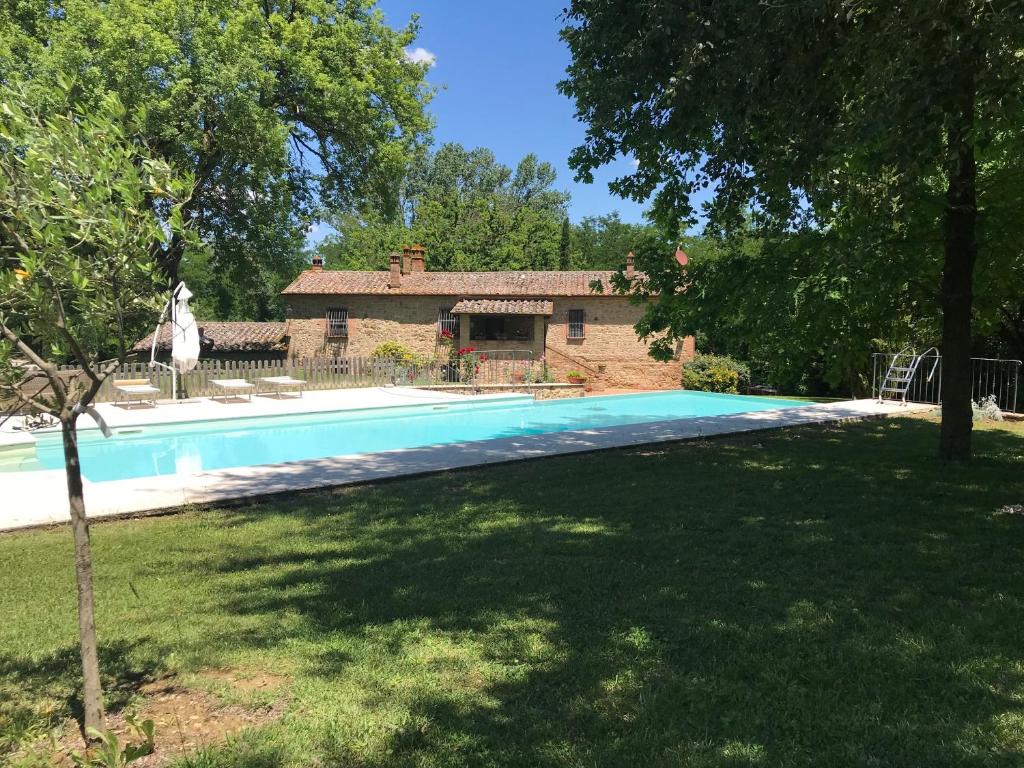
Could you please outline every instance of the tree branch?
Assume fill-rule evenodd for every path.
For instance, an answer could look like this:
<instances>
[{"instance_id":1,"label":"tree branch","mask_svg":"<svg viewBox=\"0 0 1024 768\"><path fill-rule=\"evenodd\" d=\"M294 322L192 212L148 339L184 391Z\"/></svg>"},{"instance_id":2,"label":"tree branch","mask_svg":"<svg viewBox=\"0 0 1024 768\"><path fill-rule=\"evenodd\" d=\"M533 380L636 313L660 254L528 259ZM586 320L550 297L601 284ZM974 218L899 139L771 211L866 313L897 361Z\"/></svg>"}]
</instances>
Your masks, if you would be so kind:
<instances>
[{"instance_id":1,"label":"tree branch","mask_svg":"<svg viewBox=\"0 0 1024 768\"><path fill-rule=\"evenodd\" d=\"M83 371L91 380L96 381L96 374L92 371L89 358L85 354L77 340L66 327L66 317L60 292L56 290L56 286L50 285L56 298L55 306L57 310L57 318L55 322L55 326L71 348L72 352Z\"/></svg>"},{"instance_id":2,"label":"tree branch","mask_svg":"<svg viewBox=\"0 0 1024 768\"><path fill-rule=\"evenodd\" d=\"M28 359L46 373L48 377L57 376L57 370L55 366L44 359L40 356L17 334L0 321L0 334L12 344Z\"/></svg>"}]
</instances>

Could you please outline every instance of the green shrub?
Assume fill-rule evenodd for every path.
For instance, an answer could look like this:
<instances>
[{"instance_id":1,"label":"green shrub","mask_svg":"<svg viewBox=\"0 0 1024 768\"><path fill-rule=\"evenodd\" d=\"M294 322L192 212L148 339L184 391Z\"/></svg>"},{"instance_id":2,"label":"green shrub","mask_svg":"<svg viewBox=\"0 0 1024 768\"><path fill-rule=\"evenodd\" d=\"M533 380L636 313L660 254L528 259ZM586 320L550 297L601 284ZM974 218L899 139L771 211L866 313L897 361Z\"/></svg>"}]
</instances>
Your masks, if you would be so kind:
<instances>
[{"instance_id":1,"label":"green shrub","mask_svg":"<svg viewBox=\"0 0 1024 768\"><path fill-rule=\"evenodd\" d=\"M384 341L377 345L371 352L370 356L374 358L393 360L397 362L411 362L417 357L412 351L400 344L394 341Z\"/></svg>"},{"instance_id":2,"label":"green shrub","mask_svg":"<svg viewBox=\"0 0 1024 768\"><path fill-rule=\"evenodd\" d=\"M698 354L691 360L683 364L682 383L684 389L724 393L738 393L741 387L745 388L749 384L750 376L749 366L743 362L727 356L704 354Z\"/></svg>"}]
</instances>

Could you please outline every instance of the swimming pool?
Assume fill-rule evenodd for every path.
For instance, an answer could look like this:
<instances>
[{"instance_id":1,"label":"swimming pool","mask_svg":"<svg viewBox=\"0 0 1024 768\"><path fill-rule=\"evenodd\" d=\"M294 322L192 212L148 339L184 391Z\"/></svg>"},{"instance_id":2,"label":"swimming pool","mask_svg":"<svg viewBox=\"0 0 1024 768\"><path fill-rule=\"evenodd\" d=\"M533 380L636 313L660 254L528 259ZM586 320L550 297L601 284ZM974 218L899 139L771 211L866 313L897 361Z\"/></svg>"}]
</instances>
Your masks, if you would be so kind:
<instances>
[{"instance_id":1,"label":"swimming pool","mask_svg":"<svg viewBox=\"0 0 1024 768\"><path fill-rule=\"evenodd\" d=\"M382 409L244 418L116 429L113 436L105 439L95 430L80 431L80 450L84 477L94 482L212 470L378 452L388 450L670 420L723 415L807 405L799 401L682 391L537 401L524 397L474 402L406 406ZM58 469L64 466L60 434L39 434L33 462L19 469Z\"/></svg>"}]
</instances>

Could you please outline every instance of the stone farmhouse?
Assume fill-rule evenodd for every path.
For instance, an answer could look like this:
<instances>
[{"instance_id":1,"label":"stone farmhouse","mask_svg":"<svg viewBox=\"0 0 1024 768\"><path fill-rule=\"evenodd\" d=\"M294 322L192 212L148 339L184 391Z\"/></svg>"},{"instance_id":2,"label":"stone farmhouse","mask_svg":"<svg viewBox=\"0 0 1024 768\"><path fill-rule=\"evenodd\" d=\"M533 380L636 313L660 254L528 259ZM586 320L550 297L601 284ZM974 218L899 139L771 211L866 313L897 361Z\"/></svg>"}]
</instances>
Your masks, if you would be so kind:
<instances>
[{"instance_id":1,"label":"stone farmhouse","mask_svg":"<svg viewBox=\"0 0 1024 768\"><path fill-rule=\"evenodd\" d=\"M561 381L570 370L580 371L590 380L605 387L668 388L679 387L681 362L694 354L694 340L689 338L677 348L677 361L661 363L649 358L647 344L638 340L634 328L644 309L611 292L612 271L427 272L425 250L418 245L390 255L389 271L326 271L318 258L283 291L288 322L289 357L367 356L381 341L395 341L420 355L440 355L445 344L487 352L509 352L546 361L551 372ZM627 261L626 276L633 276L632 256Z\"/></svg>"}]
</instances>

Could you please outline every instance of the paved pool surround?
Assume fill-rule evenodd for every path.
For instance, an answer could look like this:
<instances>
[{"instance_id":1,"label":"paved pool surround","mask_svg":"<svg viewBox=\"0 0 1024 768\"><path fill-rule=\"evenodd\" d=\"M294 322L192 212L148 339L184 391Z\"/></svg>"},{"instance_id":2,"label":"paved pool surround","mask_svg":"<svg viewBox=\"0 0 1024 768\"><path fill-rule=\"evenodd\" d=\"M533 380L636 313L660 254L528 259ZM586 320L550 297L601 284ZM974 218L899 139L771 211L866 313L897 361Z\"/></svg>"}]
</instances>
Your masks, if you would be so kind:
<instances>
[{"instance_id":1,"label":"paved pool surround","mask_svg":"<svg viewBox=\"0 0 1024 768\"><path fill-rule=\"evenodd\" d=\"M90 519L166 513L187 505L208 505L319 488L349 485L448 470L520 460L801 425L842 422L933 409L927 406L856 400L717 416L701 417L494 439L264 465L102 482L85 481L86 505ZM524 395L461 395L399 387L308 392L303 398L253 397L253 404L204 401L162 404L154 408L99 405L99 412L111 428L259 416L397 407L432 403L524 399ZM0 473L0 531L65 523L69 520L63 469ZM0 434L0 452L31 449L32 435L8 430ZM91 418L82 417L81 429L97 429Z\"/></svg>"}]
</instances>

